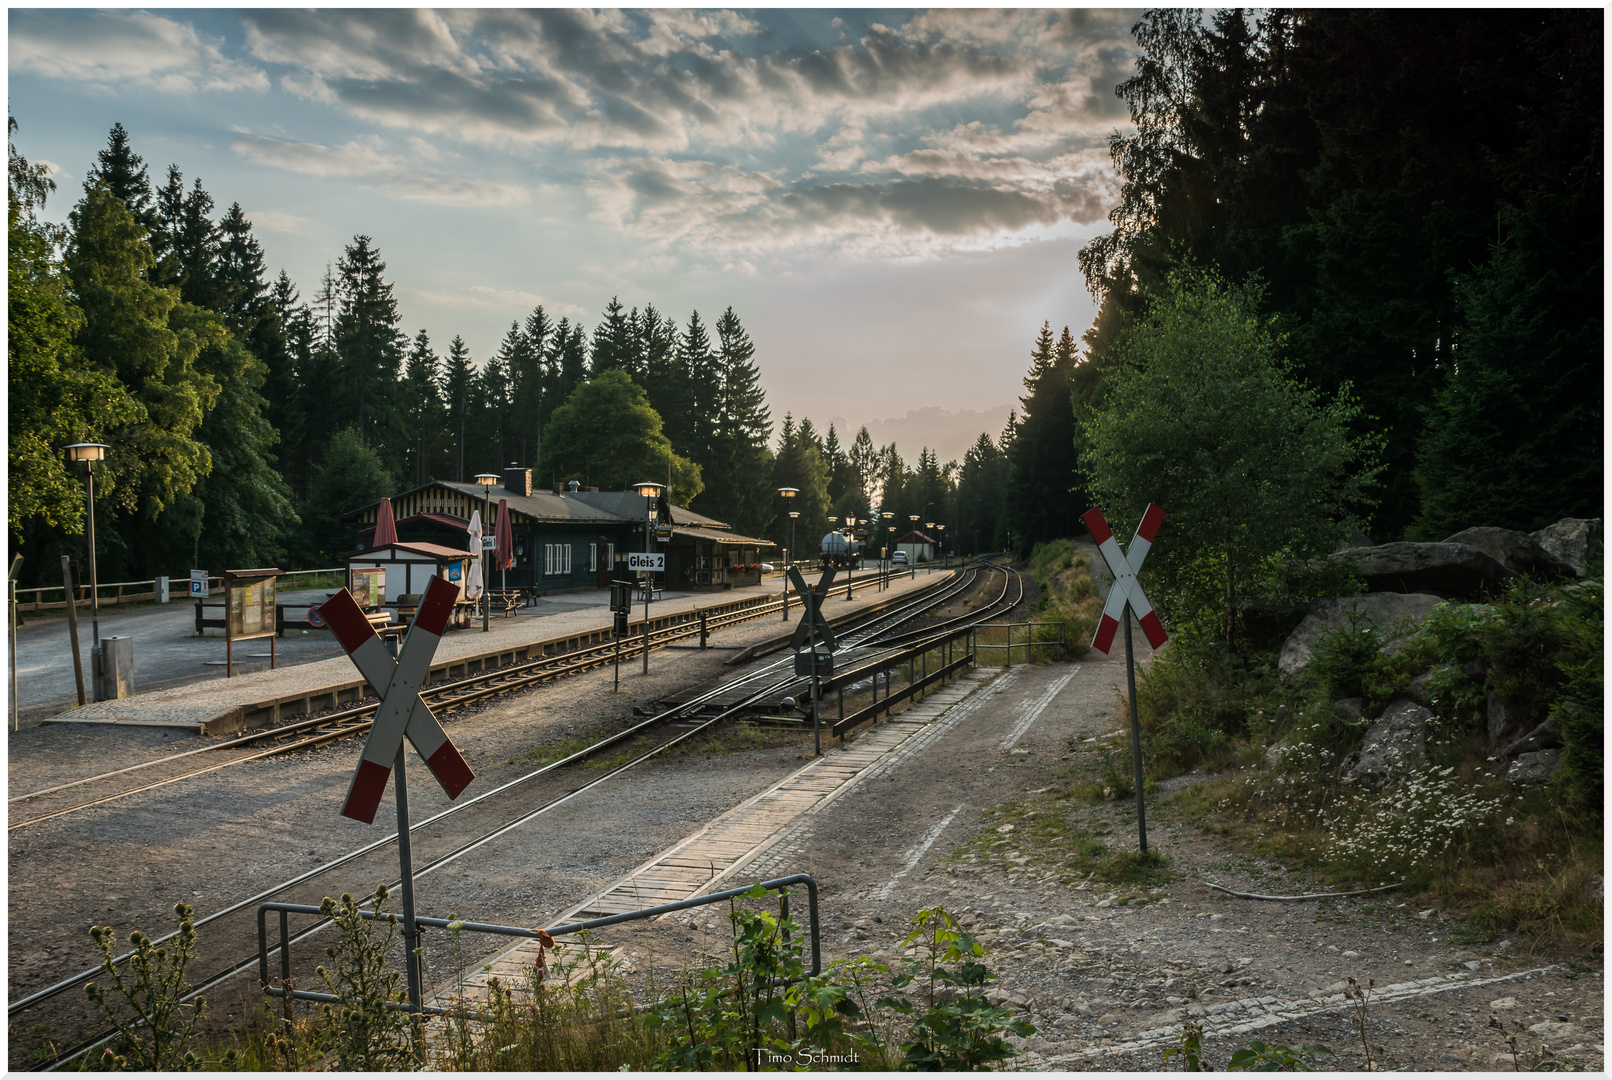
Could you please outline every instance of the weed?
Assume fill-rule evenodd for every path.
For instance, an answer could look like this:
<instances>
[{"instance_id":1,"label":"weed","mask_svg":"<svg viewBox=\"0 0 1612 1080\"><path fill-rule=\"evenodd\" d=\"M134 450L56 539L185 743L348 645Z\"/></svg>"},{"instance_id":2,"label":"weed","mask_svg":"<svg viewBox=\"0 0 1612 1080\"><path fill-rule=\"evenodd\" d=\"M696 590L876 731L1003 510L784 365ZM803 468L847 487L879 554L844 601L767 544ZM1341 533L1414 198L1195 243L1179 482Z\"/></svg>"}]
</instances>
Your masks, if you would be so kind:
<instances>
[{"instance_id":1,"label":"weed","mask_svg":"<svg viewBox=\"0 0 1612 1080\"><path fill-rule=\"evenodd\" d=\"M1297 1048L1282 1045L1270 1046L1259 1040L1252 1040L1249 1044L1234 1051L1226 1067L1226 1071L1312 1071L1320 1056L1334 1056L1328 1048L1319 1043Z\"/></svg>"},{"instance_id":2,"label":"weed","mask_svg":"<svg viewBox=\"0 0 1612 1080\"><path fill-rule=\"evenodd\" d=\"M97 982L85 986L89 999L118 1031L115 1048L106 1049L107 1066L113 1069L186 1070L201 1065L194 1053L187 1049L204 1014L205 1002L199 996L185 1003L185 971L194 954L196 940L192 906L181 901L173 910L180 923L171 948L159 947L143 931L132 931L128 940L134 948L124 973L114 964L112 927L93 925L89 932L102 958L99 967L111 980L111 994Z\"/></svg>"},{"instance_id":3,"label":"weed","mask_svg":"<svg viewBox=\"0 0 1612 1080\"><path fill-rule=\"evenodd\" d=\"M1368 1030L1370 998L1375 984L1374 978L1370 978L1363 987L1353 975L1349 975L1346 982L1345 998L1351 1002L1350 1013L1350 1024L1360 1039L1365 1059L1365 1071L1373 1071L1377 1069L1378 1055L1383 1051L1382 1047L1373 1048L1370 1041Z\"/></svg>"},{"instance_id":4,"label":"weed","mask_svg":"<svg viewBox=\"0 0 1612 1080\"><path fill-rule=\"evenodd\" d=\"M1186 1021L1180 1033L1180 1046L1164 1050L1164 1056L1166 1063L1176 1057L1181 1056L1183 1071L1213 1071L1204 1067L1202 1056L1202 1045L1203 1029L1201 1024L1193 1021Z\"/></svg>"},{"instance_id":5,"label":"weed","mask_svg":"<svg viewBox=\"0 0 1612 1080\"><path fill-rule=\"evenodd\" d=\"M921 910L912 920L914 928L902 943L903 948L917 946L918 955L909 958L892 982L898 991L916 983L924 989L925 1007L921 1010L904 996L894 995L880 999L879 1003L915 1019L902 1046L901 1067L919 1070L975 1070L1014 1056L1015 1052L1002 1036L1007 1031L1026 1038L1036 1030L1028 1021L1014 1019L1011 1006L992 1006L984 992L997 977L980 961L985 948L969 936L942 907Z\"/></svg>"},{"instance_id":6,"label":"weed","mask_svg":"<svg viewBox=\"0 0 1612 1080\"><path fill-rule=\"evenodd\" d=\"M321 1042L333 1049L335 1066L344 1070L408 1068L414 1049L412 1035L420 1035L403 1008L402 974L390 966L386 957L398 931L397 914L381 912L390 892L381 884L371 898L376 918L366 919L352 893L344 893L338 902L326 896L319 909L333 923L339 941L325 949L329 964L319 966L315 971L328 993L339 1000L321 1006L318 1025Z\"/></svg>"}]
</instances>

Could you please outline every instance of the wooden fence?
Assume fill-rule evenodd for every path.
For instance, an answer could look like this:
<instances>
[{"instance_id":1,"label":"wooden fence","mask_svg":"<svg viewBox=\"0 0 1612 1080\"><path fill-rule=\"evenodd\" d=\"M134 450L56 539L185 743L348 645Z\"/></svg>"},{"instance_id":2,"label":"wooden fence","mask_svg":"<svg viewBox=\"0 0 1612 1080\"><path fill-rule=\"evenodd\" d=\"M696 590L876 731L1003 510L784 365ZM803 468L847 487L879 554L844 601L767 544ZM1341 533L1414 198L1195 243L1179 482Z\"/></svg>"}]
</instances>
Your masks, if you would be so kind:
<instances>
[{"instance_id":1,"label":"wooden fence","mask_svg":"<svg viewBox=\"0 0 1612 1080\"><path fill-rule=\"evenodd\" d=\"M154 602L157 598L156 579L145 581L100 583L96 589L99 606L103 608L130 604ZM65 609L67 605L64 585L17 589L17 610L23 612ZM183 575L170 577L170 602L188 601L189 571ZM280 577L277 589L287 588L286 583L296 578L327 574L344 574L344 567L290 572ZM75 592L75 606L84 609L90 608L90 587L83 583ZM209 575L209 597L221 592L223 576ZM48 600L45 596L59 593L63 596Z\"/></svg>"}]
</instances>

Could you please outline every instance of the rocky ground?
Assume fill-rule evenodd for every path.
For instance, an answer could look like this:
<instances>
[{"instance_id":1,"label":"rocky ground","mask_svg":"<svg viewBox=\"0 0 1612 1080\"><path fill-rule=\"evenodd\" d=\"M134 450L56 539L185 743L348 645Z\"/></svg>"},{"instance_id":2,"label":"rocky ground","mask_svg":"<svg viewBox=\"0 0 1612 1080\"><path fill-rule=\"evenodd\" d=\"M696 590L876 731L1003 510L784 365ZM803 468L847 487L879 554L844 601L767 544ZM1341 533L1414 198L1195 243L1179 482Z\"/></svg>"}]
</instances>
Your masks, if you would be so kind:
<instances>
[{"instance_id":1,"label":"rocky ground","mask_svg":"<svg viewBox=\"0 0 1612 1080\"><path fill-rule=\"evenodd\" d=\"M1084 783L1101 787L1110 746L1125 747L1115 692L1124 664L1095 654L1083 663L1014 668L975 694L982 699L966 718L892 770L869 781L795 829L756 874L809 871L822 883L825 959L895 958L914 912L941 904L987 947L985 962L1001 976L996 997L1021 1009L1038 1030L1021 1045L1020 1067L1061 1070L1158 1070L1188 1021L1204 1026L1204 1059L1222 1069L1235 1048L1251 1042L1329 1047L1316 1066L1346 1069L1381 1068L1431 1070L1512 1069L1512 1054L1490 1016L1517 1034L1522 1068L1544 1059L1560 1069L1602 1069L1603 985L1600 967L1567 955L1531 954L1507 940L1483 945L1455 917L1396 894L1297 902L1250 900L1211 890L1208 881L1242 892L1288 896L1324 890L1304 875L1241 853L1228 841L1188 824L1170 800L1192 777L1171 785L1148 801L1148 841L1169 860L1163 869L1133 881L1112 880L1113 857L1138 845L1134 802L1070 797ZM615 937L635 965L696 966L706 950L718 955L728 926L725 916L706 908L667 930ZM1367 987L1364 1043L1356 1023L1362 1009L1344 997L1351 976Z\"/></svg>"}]
</instances>

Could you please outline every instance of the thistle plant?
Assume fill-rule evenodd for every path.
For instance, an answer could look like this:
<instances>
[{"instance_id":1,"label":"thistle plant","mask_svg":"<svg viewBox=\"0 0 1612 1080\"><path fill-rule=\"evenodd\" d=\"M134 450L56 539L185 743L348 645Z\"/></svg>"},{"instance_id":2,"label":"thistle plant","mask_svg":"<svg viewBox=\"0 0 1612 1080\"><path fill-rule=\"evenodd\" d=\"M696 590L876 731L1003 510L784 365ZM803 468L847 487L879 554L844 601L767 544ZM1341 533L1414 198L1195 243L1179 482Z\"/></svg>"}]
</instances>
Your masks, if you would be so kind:
<instances>
[{"instance_id":1,"label":"thistle plant","mask_svg":"<svg viewBox=\"0 0 1612 1080\"><path fill-rule=\"evenodd\" d=\"M403 974L391 966L386 957L398 931L397 914L381 910L390 893L383 883L372 896L375 918L364 918L359 902L348 892L337 901L325 897L320 912L333 922L340 940L325 950L330 964L317 967L316 973L328 993L340 1000L323 1005L320 1016L321 1034L334 1052L336 1067L343 1070L383 1070L409 1067L412 1055L410 1015L404 1010Z\"/></svg>"},{"instance_id":2,"label":"thistle plant","mask_svg":"<svg viewBox=\"0 0 1612 1080\"><path fill-rule=\"evenodd\" d=\"M185 971L194 954L196 938L192 906L181 901L172 909L179 921L178 933L171 939L172 948L157 946L149 936L136 929L127 938L134 950L121 972L114 961L113 927L95 925L88 930L102 956L99 968L111 979L110 991L96 982L86 984L86 994L119 1032L115 1047L107 1049L105 1064L113 1068L172 1071L199 1068L200 1062L187 1048L206 1009L201 996L185 1002Z\"/></svg>"}]
</instances>

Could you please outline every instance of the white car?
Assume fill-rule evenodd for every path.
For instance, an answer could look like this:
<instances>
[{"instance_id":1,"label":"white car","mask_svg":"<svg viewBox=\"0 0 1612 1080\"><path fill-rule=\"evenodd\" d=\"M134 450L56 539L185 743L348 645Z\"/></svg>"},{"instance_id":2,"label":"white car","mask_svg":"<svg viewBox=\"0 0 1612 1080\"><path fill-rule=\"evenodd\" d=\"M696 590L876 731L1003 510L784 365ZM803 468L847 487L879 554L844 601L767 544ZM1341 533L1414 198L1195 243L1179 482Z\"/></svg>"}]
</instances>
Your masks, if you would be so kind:
<instances>
[{"instance_id":1,"label":"white car","mask_svg":"<svg viewBox=\"0 0 1612 1080\"><path fill-rule=\"evenodd\" d=\"M909 561L908 553L904 551L897 551L892 554L891 559L892 565L908 565Z\"/></svg>"},{"instance_id":2,"label":"white car","mask_svg":"<svg viewBox=\"0 0 1612 1080\"><path fill-rule=\"evenodd\" d=\"M774 566L769 563L762 563L760 566L762 572L774 572Z\"/></svg>"}]
</instances>

